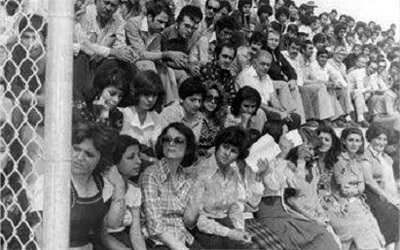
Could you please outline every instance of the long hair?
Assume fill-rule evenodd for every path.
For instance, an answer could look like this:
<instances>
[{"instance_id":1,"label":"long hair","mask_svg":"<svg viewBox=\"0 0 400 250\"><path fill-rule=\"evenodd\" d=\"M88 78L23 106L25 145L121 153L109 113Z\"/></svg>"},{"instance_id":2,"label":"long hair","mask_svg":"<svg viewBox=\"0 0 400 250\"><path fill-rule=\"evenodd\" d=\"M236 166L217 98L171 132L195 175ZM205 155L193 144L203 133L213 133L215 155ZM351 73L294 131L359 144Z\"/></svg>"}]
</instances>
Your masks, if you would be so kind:
<instances>
[{"instance_id":1,"label":"long hair","mask_svg":"<svg viewBox=\"0 0 400 250\"><path fill-rule=\"evenodd\" d=\"M338 161L338 156L341 154L342 150L342 145L340 140L336 134L333 128L327 126L317 127L316 132L319 136L321 133L325 133L330 135L332 139L332 145L331 147L326 154L323 160L324 160L325 167L328 169L333 169L334 164Z\"/></svg>"}]
</instances>

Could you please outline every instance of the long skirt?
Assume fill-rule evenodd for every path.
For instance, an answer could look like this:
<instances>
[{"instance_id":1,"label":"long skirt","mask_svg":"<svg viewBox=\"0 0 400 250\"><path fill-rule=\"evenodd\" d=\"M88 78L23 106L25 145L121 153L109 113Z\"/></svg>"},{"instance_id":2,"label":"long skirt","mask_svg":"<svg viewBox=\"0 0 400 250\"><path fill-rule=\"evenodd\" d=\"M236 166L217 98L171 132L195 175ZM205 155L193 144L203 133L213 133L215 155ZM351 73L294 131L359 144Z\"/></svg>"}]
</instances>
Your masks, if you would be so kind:
<instances>
[{"instance_id":1,"label":"long skirt","mask_svg":"<svg viewBox=\"0 0 400 250\"><path fill-rule=\"evenodd\" d=\"M380 229L385 239L387 245L395 242L399 241L399 220L400 216L399 209L394 205L385 201L381 200L377 194L373 192L367 187L364 192L367 197L366 202L369 206L373 215L374 215L378 223Z\"/></svg>"},{"instance_id":2,"label":"long skirt","mask_svg":"<svg viewBox=\"0 0 400 250\"><path fill-rule=\"evenodd\" d=\"M269 228L273 233L279 237L285 245L285 249L294 249L309 250L313 249L318 250L322 249L339 250L340 246L336 242L334 236L328 231L326 227L313 221L295 217L287 213L283 206L281 196L274 196L272 197L264 197L259 206L259 211L257 212L256 221L265 227Z\"/></svg>"}]
</instances>

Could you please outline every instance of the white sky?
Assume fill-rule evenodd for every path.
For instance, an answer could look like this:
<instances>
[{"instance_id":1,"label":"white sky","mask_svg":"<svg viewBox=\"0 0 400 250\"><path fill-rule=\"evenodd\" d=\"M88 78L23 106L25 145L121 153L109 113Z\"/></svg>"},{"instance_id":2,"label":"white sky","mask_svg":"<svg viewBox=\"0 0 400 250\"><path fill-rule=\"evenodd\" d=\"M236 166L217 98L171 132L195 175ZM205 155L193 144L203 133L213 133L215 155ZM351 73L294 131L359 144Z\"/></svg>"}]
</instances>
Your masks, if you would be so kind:
<instances>
[{"instance_id":1,"label":"white sky","mask_svg":"<svg viewBox=\"0 0 400 250\"><path fill-rule=\"evenodd\" d=\"M329 13L334 7L338 12L338 17L342 14L347 14L353 17L357 20L360 20L365 22L374 21L381 25L383 29L388 29L393 22L397 25L396 35L397 39L400 37L400 0L314 0L315 4L319 7L315 9L315 14L319 14L325 11ZM309 0L294 0L298 6L303 3L307 2Z\"/></svg>"}]
</instances>

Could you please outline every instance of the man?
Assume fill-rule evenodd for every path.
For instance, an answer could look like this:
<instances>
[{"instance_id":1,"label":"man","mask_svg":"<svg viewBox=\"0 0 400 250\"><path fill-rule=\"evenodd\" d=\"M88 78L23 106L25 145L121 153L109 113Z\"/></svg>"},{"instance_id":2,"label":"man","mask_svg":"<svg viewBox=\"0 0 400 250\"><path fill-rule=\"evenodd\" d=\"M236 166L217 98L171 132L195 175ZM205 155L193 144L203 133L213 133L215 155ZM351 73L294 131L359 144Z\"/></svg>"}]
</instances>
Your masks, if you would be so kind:
<instances>
[{"instance_id":1,"label":"man","mask_svg":"<svg viewBox=\"0 0 400 250\"><path fill-rule=\"evenodd\" d=\"M270 20L269 20L273 12L272 8L270 5L266 5L264 4L259 7L257 11L258 21L255 28L256 31L260 31L265 33L269 28L270 26Z\"/></svg>"},{"instance_id":2,"label":"man","mask_svg":"<svg viewBox=\"0 0 400 250\"><path fill-rule=\"evenodd\" d=\"M369 127L369 122L365 121L364 114L367 110L366 102L371 96L368 86L364 85L366 77L374 72L374 68L369 67L367 71L366 65L368 59L362 54L358 56L356 63L356 68L349 73L347 77L350 94L354 104L357 122L360 126L365 127Z\"/></svg>"},{"instance_id":3,"label":"man","mask_svg":"<svg viewBox=\"0 0 400 250\"><path fill-rule=\"evenodd\" d=\"M211 62L210 62L203 66L200 70L200 78L202 82L209 80L216 80L221 84L227 98L228 103L230 104L235 96L236 91L233 79L229 69L236 54L236 51L233 45L229 43L225 43L216 47L215 52L215 59Z\"/></svg>"},{"instance_id":4,"label":"man","mask_svg":"<svg viewBox=\"0 0 400 250\"><path fill-rule=\"evenodd\" d=\"M210 42L216 41L216 44L228 43L233 43L237 47L243 44L243 37L238 36L239 26L235 19L233 17L229 16L224 16L217 21L215 25L215 32L210 40Z\"/></svg>"},{"instance_id":5,"label":"man","mask_svg":"<svg viewBox=\"0 0 400 250\"><path fill-rule=\"evenodd\" d=\"M268 71L271 65L272 60L272 56L267 50L261 50L253 59L250 67L241 72L236 79L237 90L238 89L244 86L250 86L257 90L260 94L262 99L261 107L266 113L269 120L275 120L283 123L287 125L290 130L300 126L300 116L297 114L285 109L281 102L278 98L278 94L271 79L268 74Z\"/></svg>"},{"instance_id":6,"label":"man","mask_svg":"<svg viewBox=\"0 0 400 250\"><path fill-rule=\"evenodd\" d=\"M127 40L132 49L139 55L139 60L136 64L140 70L151 69L155 70L154 63L148 63L151 62L156 62L162 59L167 59L177 64L183 63L187 60L187 56L185 53L178 51L167 51L161 52L161 33L165 28L172 14L171 10L167 5L160 3L150 3L147 7L147 11L146 15L142 14L131 18L127 20L125 27Z\"/></svg>"},{"instance_id":7,"label":"man","mask_svg":"<svg viewBox=\"0 0 400 250\"><path fill-rule=\"evenodd\" d=\"M97 59L98 61L104 58L114 58L130 62L134 62L137 57L131 48L127 46L125 41L124 22L120 15L116 14L120 0L96 0L94 5L87 6L86 11L80 18L80 22L77 24L76 31L76 36L79 46L76 46L77 50L85 53L93 59Z\"/></svg>"},{"instance_id":8,"label":"man","mask_svg":"<svg viewBox=\"0 0 400 250\"><path fill-rule=\"evenodd\" d=\"M216 15L220 10L220 1L218 0L207 0L205 4L205 17L203 21L202 26L203 30L206 31L207 34L210 38L213 31L214 31L214 27L216 20Z\"/></svg>"}]
</instances>

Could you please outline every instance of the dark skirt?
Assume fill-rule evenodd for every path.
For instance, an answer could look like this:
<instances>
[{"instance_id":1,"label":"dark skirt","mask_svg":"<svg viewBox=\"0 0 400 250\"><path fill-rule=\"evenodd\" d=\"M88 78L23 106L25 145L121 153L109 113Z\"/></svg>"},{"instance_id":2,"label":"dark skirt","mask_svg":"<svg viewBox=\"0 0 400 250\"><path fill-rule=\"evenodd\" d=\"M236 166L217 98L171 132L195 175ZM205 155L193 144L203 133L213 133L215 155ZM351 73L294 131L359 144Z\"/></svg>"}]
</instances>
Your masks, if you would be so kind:
<instances>
[{"instance_id":1,"label":"dark skirt","mask_svg":"<svg viewBox=\"0 0 400 250\"><path fill-rule=\"evenodd\" d=\"M381 200L379 196L375 193L370 190L367 185L364 192L366 196L366 202L369 206L373 215L376 219L378 223L380 229L385 239L387 245L399 241L399 221L400 213L398 208L394 205L385 201Z\"/></svg>"},{"instance_id":2,"label":"dark skirt","mask_svg":"<svg viewBox=\"0 0 400 250\"><path fill-rule=\"evenodd\" d=\"M195 239L200 245L204 247L204 249L252 249L254 248L250 245L252 244L247 245L240 242L229 239L230 238L214 235L213 235L201 232L196 228L192 231L192 233ZM232 228L233 229L234 228L229 218L226 218L222 219L216 219L214 220L226 227Z\"/></svg>"},{"instance_id":3,"label":"dark skirt","mask_svg":"<svg viewBox=\"0 0 400 250\"><path fill-rule=\"evenodd\" d=\"M273 197L263 197L259 206L259 210L256 215L256 221L263 226L268 228L276 235L280 238L285 246L285 249L318 250L322 249L331 250L340 250L338 243L335 240L333 235L326 229L326 227L313 221L295 217L287 213L283 206L281 196L275 196Z\"/></svg>"},{"instance_id":4,"label":"dark skirt","mask_svg":"<svg viewBox=\"0 0 400 250\"><path fill-rule=\"evenodd\" d=\"M271 230L257 222L253 219L249 219L245 221L245 227L246 231L250 233L252 236L253 249L266 250L282 250L287 249L282 242L279 237L276 236Z\"/></svg>"}]
</instances>

